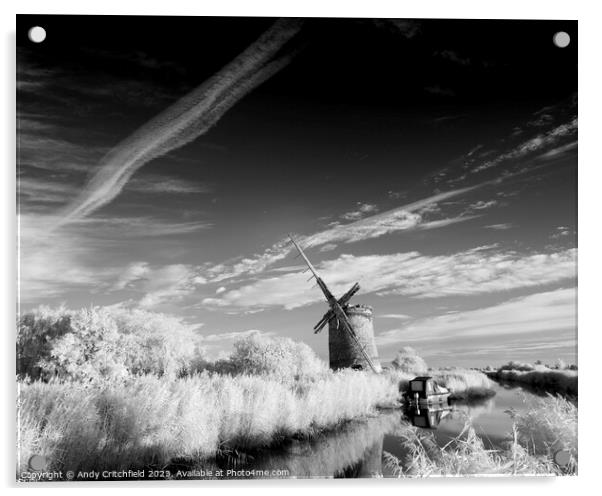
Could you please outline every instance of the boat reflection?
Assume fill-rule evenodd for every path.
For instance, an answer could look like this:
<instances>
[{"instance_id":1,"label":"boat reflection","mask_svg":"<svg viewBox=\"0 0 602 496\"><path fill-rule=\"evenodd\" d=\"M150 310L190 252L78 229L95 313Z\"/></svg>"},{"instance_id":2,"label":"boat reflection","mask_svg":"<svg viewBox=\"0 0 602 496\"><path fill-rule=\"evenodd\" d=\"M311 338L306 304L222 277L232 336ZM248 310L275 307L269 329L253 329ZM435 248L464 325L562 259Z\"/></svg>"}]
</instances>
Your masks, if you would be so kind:
<instances>
[{"instance_id":1,"label":"boat reflection","mask_svg":"<svg viewBox=\"0 0 602 496\"><path fill-rule=\"evenodd\" d=\"M436 429L442 420L452 413L452 408L447 401L444 404L430 405L427 407L422 406L418 403L412 403L407 406L404 413L405 416L410 422L414 426L427 429Z\"/></svg>"}]
</instances>

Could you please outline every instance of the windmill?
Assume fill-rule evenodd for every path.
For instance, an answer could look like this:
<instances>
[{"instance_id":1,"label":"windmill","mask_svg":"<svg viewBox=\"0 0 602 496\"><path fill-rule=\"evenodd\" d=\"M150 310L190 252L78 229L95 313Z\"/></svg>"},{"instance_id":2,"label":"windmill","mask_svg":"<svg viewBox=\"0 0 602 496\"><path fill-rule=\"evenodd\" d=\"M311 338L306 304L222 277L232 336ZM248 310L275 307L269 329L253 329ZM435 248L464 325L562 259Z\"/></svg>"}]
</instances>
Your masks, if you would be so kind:
<instances>
[{"instance_id":1,"label":"windmill","mask_svg":"<svg viewBox=\"0 0 602 496\"><path fill-rule=\"evenodd\" d=\"M291 235L288 236L304 261L312 275L309 280L314 279L322 291L330 308L314 327L314 332L319 333L328 323L329 327L329 348L331 368L337 368L348 366L355 368L362 368L365 363L373 372L380 373L380 366L377 355L372 326L372 308L362 305L349 306L349 302L352 296L356 294L361 287L356 282L345 294L338 299L335 297L321 278L304 252Z\"/></svg>"}]
</instances>

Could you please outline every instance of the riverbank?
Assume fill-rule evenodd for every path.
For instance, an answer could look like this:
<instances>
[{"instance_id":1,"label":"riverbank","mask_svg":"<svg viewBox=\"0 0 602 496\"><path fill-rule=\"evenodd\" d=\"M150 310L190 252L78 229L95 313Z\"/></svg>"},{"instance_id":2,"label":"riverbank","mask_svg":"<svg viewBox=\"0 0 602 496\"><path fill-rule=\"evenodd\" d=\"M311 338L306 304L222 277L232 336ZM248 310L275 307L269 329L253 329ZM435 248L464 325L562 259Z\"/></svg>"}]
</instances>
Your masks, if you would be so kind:
<instances>
[{"instance_id":1,"label":"riverbank","mask_svg":"<svg viewBox=\"0 0 602 496\"><path fill-rule=\"evenodd\" d=\"M267 375L241 375L235 376L203 373L182 379L151 376L131 378L122 382L85 383L70 381L19 383L19 471L27 466L29 458L35 454L43 456L48 462L47 470L114 470L164 466L171 460L177 458L201 459L213 456L221 449L251 449L269 446L295 436L309 436L326 429L331 429L349 420L375 414L377 407L395 404L399 393L396 386L388 377L357 371L346 370L338 372L328 371L315 377L290 381Z\"/></svg>"},{"instance_id":2,"label":"riverbank","mask_svg":"<svg viewBox=\"0 0 602 496\"><path fill-rule=\"evenodd\" d=\"M543 365L535 365L523 364L515 366L508 364L496 370L484 370L483 372L490 378L499 381L512 382L522 384L544 391L554 394L561 394L567 396L574 397L578 397L578 374L577 370L562 369L553 369Z\"/></svg>"},{"instance_id":3,"label":"riverbank","mask_svg":"<svg viewBox=\"0 0 602 496\"><path fill-rule=\"evenodd\" d=\"M433 378L438 384L446 388L450 391L450 399L455 400L474 400L487 398L495 395L495 391L489 378L483 373L477 370L450 367L443 369L429 369L426 371L412 372L408 372L392 369L385 371L384 375L388 376L399 385L400 392L404 393L408 391L409 385L409 381L420 375L429 376Z\"/></svg>"},{"instance_id":4,"label":"riverbank","mask_svg":"<svg viewBox=\"0 0 602 496\"><path fill-rule=\"evenodd\" d=\"M403 455L397 456L390 453L385 454L386 465L393 474L399 477L420 477L431 475L576 475L578 465L577 442L577 407L565 398L548 396L537 399L526 411L511 413L512 427L506 434L503 446L495 450L487 447L470 422L465 423L463 431L443 446L436 442L433 431L418 428L408 425L402 426L398 431Z\"/></svg>"}]
</instances>

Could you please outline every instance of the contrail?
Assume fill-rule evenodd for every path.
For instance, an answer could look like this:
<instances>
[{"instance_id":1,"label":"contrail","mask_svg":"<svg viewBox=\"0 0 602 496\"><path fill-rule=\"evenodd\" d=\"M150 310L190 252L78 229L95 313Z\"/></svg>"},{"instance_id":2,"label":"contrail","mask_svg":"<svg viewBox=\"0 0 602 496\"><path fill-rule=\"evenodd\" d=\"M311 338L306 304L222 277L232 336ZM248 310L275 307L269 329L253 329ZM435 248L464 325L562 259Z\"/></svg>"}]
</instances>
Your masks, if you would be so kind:
<instances>
[{"instance_id":1,"label":"contrail","mask_svg":"<svg viewBox=\"0 0 602 496\"><path fill-rule=\"evenodd\" d=\"M209 130L241 98L278 72L290 62L297 52L292 52L274 59L278 52L301 29L302 19L279 19L252 44L216 74L145 124L109 152L101 161L99 170L89 181L80 195L59 216L61 224L86 216L112 200L118 195L135 171L150 161L192 141Z\"/></svg>"}]
</instances>

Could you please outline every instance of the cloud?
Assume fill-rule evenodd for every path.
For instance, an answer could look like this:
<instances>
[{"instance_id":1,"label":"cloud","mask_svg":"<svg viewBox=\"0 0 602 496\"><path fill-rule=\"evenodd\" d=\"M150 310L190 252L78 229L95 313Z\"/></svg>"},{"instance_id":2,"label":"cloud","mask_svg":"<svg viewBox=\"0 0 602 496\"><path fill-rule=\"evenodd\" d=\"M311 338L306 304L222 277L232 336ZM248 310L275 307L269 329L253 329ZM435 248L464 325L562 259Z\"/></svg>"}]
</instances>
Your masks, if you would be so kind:
<instances>
[{"instance_id":1,"label":"cloud","mask_svg":"<svg viewBox=\"0 0 602 496\"><path fill-rule=\"evenodd\" d=\"M548 151L542 154L539 158L546 159L556 158L557 157L563 155L572 150L577 149L578 143L577 141L574 141Z\"/></svg>"},{"instance_id":2,"label":"cloud","mask_svg":"<svg viewBox=\"0 0 602 496\"><path fill-rule=\"evenodd\" d=\"M563 237L570 236L571 232L570 228L565 226L558 226L555 231L551 236L552 239L557 239Z\"/></svg>"},{"instance_id":3,"label":"cloud","mask_svg":"<svg viewBox=\"0 0 602 496\"><path fill-rule=\"evenodd\" d=\"M466 66L471 64L470 58L461 56L456 52L452 50L441 50L443 51L435 52L435 54L444 59L452 62L459 65Z\"/></svg>"},{"instance_id":4,"label":"cloud","mask_svg":"<svg viewBox=\"0 0 602 496\"><path fill-rule=\"evenodd\" d=\"M469 208L472 210L481 210L489 208L496 205L498 201L494 200L489 200L491 201L478 201L470 205Z\"/></svg>"},{"instance_id":5,"label":"cloud","mask_svg":"<svg viewBox=\"0 0 602 496\"><path fill-rule=\"evenodd\" d=\"M157 269L142 261L130 263L123 255L127 253L130 241L135 247L138 240L150 237L184 235L209 227L202 223L180 223L147 218L86 218L56 230L49 230L48 226L57 222L54 216L21 212L18 216L19 280L20 301L26 303L64 296L74 292L96 294L107 291L124 289L137 290L144 286L146 279L161 276ZM191 272L190 277L195 286L201 284L201 270L199 266L187 266ZM148 286L147 292L154 290Z\"/></svg>"},{"instance_id":6,"label":"cloud","mask_svg":"<svg viewBox=\"0 0 602 496\"><path fill-rule=\"evenodd\" d=\"M132 284L140 280L149 273L150 269L148 263L144 262L136 262L129 265L125 270L119 277L117 281L114 285L112 289L115 290L122 290L126 288Z\"/></svg>"},{"instance_id":7,"label":"cloud","mask_svg":"<svg viewBox=\"0 0 602 496\"><path fill-rule=\"evenodd\" d=\"M84 188L82 192L62 213L62 223L86 216L109 202L118 195L134 173L149 161L163 155L192 141L209 130L240 99L284 67L293 58L291 54L272 60L280 50L300 29L301 21L296 19L280 19L242 53L212 77L148 122L110 151L101 162L99 169Z\"/></svg>"},{"instance_id":8,"label":"cloud","mask_svg":"<svg viewBox=\"0 0 602 496\"><path fill-rule=\"evenodd\" d=\"M545 133L542 133L530 139L523 142L508 152L499 155L495 158L479 165L473 168L471 172L476 173L494 167L507 160L514 160L522 158L530 154L554 145L560 140L567 137L572 136L577 132L577 117L573 117L570 121L557 126Z\"/></svg>"},{"instance_id":9,"label":"cloud","mask_svg":"<svg viewBox=\"0 0 602 496\"><path fill-rule=\"evenodd\" d=\"M338 245L337 245L333 243L327 243L322 246L319 251L322 252L326 252L331 251L337 248Z\"/></svg>"},{"instance_id":10,"label":"cloud","mask_svg":"<svg viewBox=\"0 0 602 496\"><path fill-rule=\"evenodd\" d=\"M347 212L341 215L341 219L348 221L355 221L360 219L366 216L366 214L372 213L376 213L378 211L378 207L376 205L359 202L357 202L357 207L355 210Z\"/></svg>"},{"instance_id":11,"label":"cloud","mask_svg":"<svg viewBox=\"0 0 602 496\"><path fill-rule=\"evenodd\" d=\"M448 218L432 221L420 223L417 227L417 229L422 230L427 230L441 228L451 225L481 217L476 215L463 215L456 217L452 218Z\"/></svg>"},{"instance_id":12,"label":"cloud","mask_svg":"<svg viewBox=\"0 0 602 496\"><path fill-rule=\"evenodd\" d=\"M141 177L136 177L132 178L126 187L128 191L153 194L157 193L180 194L192 194L209 193L212 189L208 184L182 180L175 178L159 174L147 174Z\"/></svg>"},{"instance_id":13,"label":"cloud","mask_svg":"<svg viewBox=\"0 0 602 496\"><path fill-rule=\"evenodd\" d=\"M357 221L349 224L338 225L326 230L307 236L303 240L303 244L309 244L313 246L340 242L351 243L373 238L377 238L394 232L417 228L423 221L420 211L428 206L429 208L441 201L462 195L483 185L475 186L453 190L431 196Z\"/></svg>"},{"instance_id":14,"label":"cloud","mask_svg":"<svg viewBox=\"0 0 602 496\"><path fill-rule=\"evenodd\" d=\"M205 282L204 278L199 279L194 267L183 264L174 264L152 269L148 269L145 273L144 279L138 279L135 288L137 291L145 293L138 304L143 307L148 307L175 300L179 300L185 296L190 294L196 289L197 285Z\"/></svg>"},{"instance_id":15,"label":"cloud","mask_svg":"<svg viewBox=\"0 0 602 496\"><path fill-rule=\"evenodd\" d=\"M487 182L472 186L443 192L399 207L346 224L335 223L329 228L310 235L295 237L302 246L325 246L330 247L339 243L353 243L380 237L397 232L416 229L425 230L441 228L476 218L476 216L467 215L428 221L423 218L423 214L433 212L438 202L466 194L491 183ZM286 258L293 249L289 239L285 238L279 241L262 253L216 265L208 269L207 276L213 282L217 282L247 274L254 275L261 273L271 265Z\"/></svg>"},{"instance_id":16,"label":"cloud","mask_svg":"<svg viewBox=\"0 0 602 496\"><path fill-rule=\"evenodd\" d=\"M508 223L502 223L498 224L493 224L485 226L483 226L487 229L498 230L505 230L510 229L515 226L512 225L514 224Z\"/></svg>"},{"instance_id":17,"label":"cloud","mask_svg":"<svg viewBox=\"0 0 602 496\"><path fill-rule=\"evenodd\" d=\"M424 88L425 92L429 93L430 94L442 96L455 96L455 91L449 88L443 87L439 85L432 85Z\"/></svg>"},{"instance_id":18,"label":"cloud","mask_svg":"<svg viewBox=\"0 0 602 496\"><path fill-rule=\"evenodd\" d=\"M393 34L400 34L404 37L410 39L419 34L421 30L421 25L419 21L406 19L374 19L373 22L378 27L386 30Z\"/></svg>"},{"instance_id":19,"label":"cloud","mask_svg":"<svg viewBox=\"0 0 602 496\"><path fill-rule=\"evenodd\" d=\"M385 314L383 315L379 315L376 317L380 318L387 319L406 320L411 319L411 316L404 314Z\"/></svg>"},{"instance_id":20,"label":"cloud","mask_svg":"<svg viewBox=\"0 0 602 496\"><path fill-rule=\"evenodd\" d=\"M576 277L576 248L550 253L538 253L522 255L512 251L501 251L492 246L484 246L450 255L428 256L413 252L379 255L356 256L345 254L335 259L322 262L317 268L322 278L336 295L343 294L355 281L360 281L363 293L394 294L417 298L433 298L454 295L468 295L500 292L561 282ZM264 278L223 293L217 298L208 298L203 301L204 305L222 307L257 308L276 306L292 309L323 300L320 292L311 288L302 271L278 276Z\"/></svg>"},{"instance_id":21,"label":"cloud","mask_svg":"<svg viewBox=\"0 0 602 496\"><path fill-rule=\"evenodd\" d=\"M234 341L246 337L257 334L264 336L272 336L276 334L273 332L266 332L254 329L249 329L251 330L217 333L203 336L202 338L204 342Z\"/></svg>"},{"instance_id":22,"label":"cloud","mask_svg":"<svg viewBox=\"0 0 602 496\"><path fill-rule=\"evenodd\" d=\"M91 217L84 219L79 219L72 224L76 228L82 233L86 233L91 239L97 238L110 239L139 238L184 235L212 228L213 224L207 221L178 222L173 220L150 217Z\"/></svg>"},{"instance_id":23,"label":"cloud","mask_svg":"<svg viewBox=\"0 0 602 496\"><path fill-rule=\"evenodd\" d=\"M89 239L77 231L49 232L48 226L57 220L51 216L33 215L22 212L18 215L18 278L19 303L39 302L46 299L66 294L70 292L87 290L93 292L115 280L124 268L117 265L100 265L92 254L103 247L104 240L98 241Z\"/></svg>"},{"instance_id":24,"label":"cloud","mask_svg":"<svg viewBox=\"0 0 602 496\"><path fill-rule=\"evenodd\" d=\"M416 320L407 324L400 328L387 331L376 336L377 345L384 345L399 342L421 341L451 337L497 336L515 334L524 334L541 331L576 330L576 287L533 294L509 300L500 304L479 309L452 313Z\"/></svg>"},{"instance_id":25,"label":"cloud","mask_svg":"<svg viewBox=\"0 0 602 496\"><path fill-rule=\"evenodd\" d=\"M68 183L55 181L49 179L27 176L19 176L17 179L17 193L20 206L27 208L38 206L46 206L54 204L64 204L66 199L77 191L76 187Z\"/></svg>"}]
</instances>

